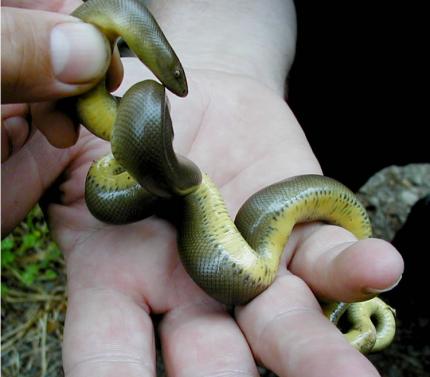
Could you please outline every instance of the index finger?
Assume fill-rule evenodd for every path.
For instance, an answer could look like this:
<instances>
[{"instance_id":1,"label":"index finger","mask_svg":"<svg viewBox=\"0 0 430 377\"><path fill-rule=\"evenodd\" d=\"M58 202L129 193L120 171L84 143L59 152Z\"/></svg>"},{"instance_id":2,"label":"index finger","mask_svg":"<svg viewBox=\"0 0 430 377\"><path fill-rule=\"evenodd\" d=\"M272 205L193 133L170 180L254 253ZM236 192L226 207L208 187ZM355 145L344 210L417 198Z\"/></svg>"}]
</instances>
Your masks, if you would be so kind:
<instances>
[{"instance_id":1,"label":"index finger","mask_svg":"<svg viewBox=\"0 0 430 377\"><path fill-rule=\"evenodd\" d=\"M27 102L34 102L75 95L84 92L89 89L99 81L105 73L109 65L111 53L108 42L94 26L84 23L73 17L57 13L33 10L2 7L2 91L3 99L6 103Z\"/></svg>"}]
</instances>

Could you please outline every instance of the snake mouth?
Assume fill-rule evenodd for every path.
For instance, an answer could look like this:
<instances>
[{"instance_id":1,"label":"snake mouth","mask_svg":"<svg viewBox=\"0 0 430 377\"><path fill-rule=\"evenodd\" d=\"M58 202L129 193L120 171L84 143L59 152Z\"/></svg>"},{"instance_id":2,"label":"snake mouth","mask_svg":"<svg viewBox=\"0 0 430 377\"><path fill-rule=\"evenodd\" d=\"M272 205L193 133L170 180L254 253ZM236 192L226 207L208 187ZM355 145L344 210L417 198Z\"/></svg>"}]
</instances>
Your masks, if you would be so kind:
<instances>
[{"instance_id":1,"label":"snake mouth","mask_svg":"<svg viewBox=\"0 0 430 377\"><path fill-rule=\"evenodd\" d=\"M176 83L175 87L176 85L177 90L174 90L176 94L181 97L185 97L188 93L188 86L185 73L183 68L179 63L174 70L173 75L175 79Z\"/></svg>"},{"instance_id":2,"label":"snake mouth","mask_svg":"<svg viewBox=\"0 0 430 377\"><path fill-rule=\"evenodd\" d=\"M175 85L175 88L169 88L166 84L167 89L168 89L178 96L181 97L186 97L188 94L188 87L186 81L185 83L185 87L183 83L179 83L178 81L178 85Z\"/></svg>"}]
</instances>

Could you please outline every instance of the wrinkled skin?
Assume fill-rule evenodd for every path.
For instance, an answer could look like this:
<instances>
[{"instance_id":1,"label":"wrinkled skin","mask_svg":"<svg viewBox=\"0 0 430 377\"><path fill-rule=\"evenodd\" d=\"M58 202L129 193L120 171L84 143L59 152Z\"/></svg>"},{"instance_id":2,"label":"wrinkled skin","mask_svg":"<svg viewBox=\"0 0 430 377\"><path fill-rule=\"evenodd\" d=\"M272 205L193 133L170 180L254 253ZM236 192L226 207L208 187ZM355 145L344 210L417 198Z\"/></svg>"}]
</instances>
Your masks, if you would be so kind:
<instances>
[{"instance_id":1,"label":"wrinkled skin","mask_svg":"<svg viewBox=\"0 0 430 377\"><path fill-rule=\"evenodd\" d=\"M107 145L84 132L73 151L74 158L67 171L68 178L60 187L63 194L63 204L50 206L49 213L54 233L66 255L69 285L69 308L65 333L65 370L77 375L95 373L93 359L102 359L108 368L124 372L125 366L117 360L127 360L128 375L142 375L153 368L153 331L149 313L165 314L160 327L163 350L172 375L193 376L204 372L209 374L221 371L233 375L241 372L251 375L256 373L250 349L259 360L282 375L315 375L320 368L319 363L331 359L331 375L362 373L375 374L369 362L349 346L335 328L325 320L308 285L323 296L343 300L371 297L361 292L364 287L386 287L396 280L399 262L390 246L378 240L355 242L353 237L344 230L329 226L302 226L295 231L289 245L278 277L273 286L247 306L236 310L237 323L220 305L209 298L191 281L179 261L175 243L175 230L161 220L151 219L127 226L108 226L97 221L88 212L83 201L83 181L90 162L108 150ZM186 154L212 176L219 185L233 215L248 196L263 186L287 176L320 171L293 117L285 104L254 82L239 78L233 80L220 74L190 74L191 94L186 101L171 97L178 152ZM234 112L230 100L256 110L243 113ZM350 276L350 270L357 263L364 263L362 269ZM392 259L393 268L389 271L383 259ZM326 273L334 278L327 281L321 279ZM272 114L271 120L266 121L266 114ZM225 91L230 93L227 101L224 95ZM278 351L283 357L274 357ZM364 266L366 259L370 266Z\"/></svg>"},{"instance_id":2,"label":"wrinkled skin","mask_svg":"<svg viewBox=\"0 0 430 377\"><path fill-rule=\"evenodd\" d=\"M179 260L175 240L175 230L164 221L152 218L131 225L112 226L101 223L91 216L84 203L84 179L91 162L109 151L109 145L82 129L76 145L66 150L53 149L38 132L7 163L1 176L18 190L33 186L35 192L42 192L53 178L65 169L59 188L61 195L59 202L48 202L46 207L52 232L66 258L69 300L64 337L63 359L66 376L155 376L154 329L150 314L162 314L158 330L168 373L173 376L258 376L254 359L282 376L379 376L367 359L351 347L336 328L324 318L314 294L332 300L345 301L371 298L370 288L380 290L387 288L397 281L403 268L400 256L388 243L375 239L356 241L351 234L337 227L317 224L296 227L288 244L277 279L270 288L246 306L236 308L233 316L196 286L185 272ZM170 95L172 118L175 130L175 147L178 153L187 155L214 179L221 189L232 215L251 194L268 184L292 175L322 172L295 118L279 94L251 79L214 71L186 70L191 93L184 100ZM125 65L126 77L120 92L148 75L141 63L128 58ZM11 171L24 178L17 182L10 178ZM32 174L24 174L30 165Z\"/></svg>"}]
</instances>

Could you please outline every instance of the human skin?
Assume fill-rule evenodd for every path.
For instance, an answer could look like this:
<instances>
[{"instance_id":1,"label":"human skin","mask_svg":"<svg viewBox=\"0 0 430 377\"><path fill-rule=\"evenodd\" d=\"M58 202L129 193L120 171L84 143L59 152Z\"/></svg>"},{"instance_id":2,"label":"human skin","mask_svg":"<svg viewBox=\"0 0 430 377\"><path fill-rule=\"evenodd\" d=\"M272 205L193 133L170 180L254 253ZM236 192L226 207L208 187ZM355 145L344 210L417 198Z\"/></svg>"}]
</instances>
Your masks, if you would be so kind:
<instances>
[{"instance_id":1,"label":"human skin","mask_svg":"<svg viewBox=\"0 0 430 377\"><path fill-rule=\"evenodd\" d=\"M12 209L11 198L20 205L20 194L32 187L33 203L62 171L62 178L57 187L61 194L58 202L48 202L46 209L53 235L66 257L68 282L68 308L64 334L63 357L66 376L155 376L155 356L154 333L158 330L168 375L174 376L258 376L256 361L282 376L379 376L367 359L351 347L336 328L324 318L315 296L331 300L348 301L367 299L397 282L403 270L403 263L399 254L389 243L375 239L357 241L350 233L340 228L319 223L296 226L285 251L277 278L271 287L247 305L235 309L233 315L198 288L183 269L176 249L175 229L162 219L150 218L130 225L114 226L101 223L88 212L84 200L84 182L90 163L109 151L109 145L82 129L75 145L61 150L52 147L41 134L37 133L2 165L2 201ZM295 19L292 4L287 1L196 2L196 1L152 1L149 6L184 65L189 83L189 96L182 99L169 94L177 152L188 156L219 185L232 217L250 195L266 185L296 174L321 173L321 169L299 125L284 99L284 82L294 55ZM151 76L135 58L124 59L125 77L118 93L122 93L133 83ZM79 3L70 2L57 9L70 12ZM158 328L154 329L151 314L162 315Z\"/></svg>"}]
</instances>

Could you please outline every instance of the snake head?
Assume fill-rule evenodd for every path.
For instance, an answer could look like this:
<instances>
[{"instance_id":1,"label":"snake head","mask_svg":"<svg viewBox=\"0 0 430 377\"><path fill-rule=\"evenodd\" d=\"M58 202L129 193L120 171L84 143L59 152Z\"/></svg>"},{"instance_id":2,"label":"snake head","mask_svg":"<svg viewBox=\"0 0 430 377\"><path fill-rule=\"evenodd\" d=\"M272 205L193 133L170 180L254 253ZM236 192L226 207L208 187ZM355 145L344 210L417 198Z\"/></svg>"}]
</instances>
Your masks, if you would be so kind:
<instances>
[{"instance_id":1,"label":"snake head","mask_svg":"<svg viewBox=\"0 0 430 377\"><path fill-rule=\"evenodd\" d=\"M163 48L158 48L157 53L150 56L149 54L140 56L138 55L140 59L153 73L168 90L180 97L185 97L188 93L188 87L185 72L178 58L171 47L167 44L167 40Z\"/></svg>"},{"instance_id":2,"label":"snake head","mask_svg":"<svg viewBox=\"0 0 430 377\"><path fill-rule=\"evenodd\" d=\"M181 97L185 97L188 93L188 88L184 70L178 58L156 21L145 6L141 0L118 1L114 0L93 0L84 3L71 14L96 26L108 37L112 44L120 35L136 55L155 75L168 90Z\"/></svg>"},{"instance_id":3,"label":"snake head","mask_svg":"<svg viewBox=\"0 0 430 377\"><path fill-rule=\"evenodd\" d=\"M178 60L172 64L168 64L162 71L163 72L162 77L159 77L161 81L165 86L169 90L180 97L185 97L188 93L188 87L185 73L183 68Z\"/></svg>"}]
</instances>

